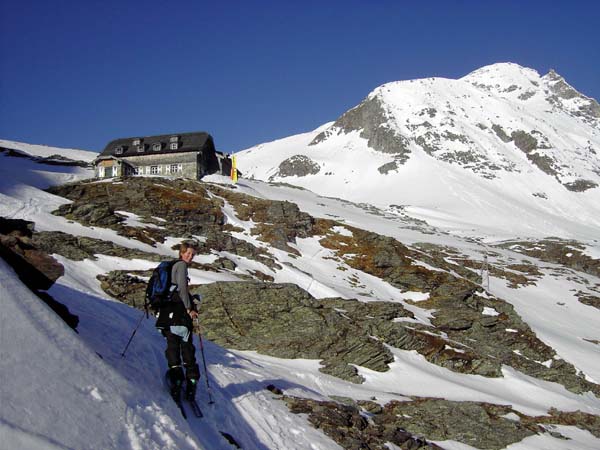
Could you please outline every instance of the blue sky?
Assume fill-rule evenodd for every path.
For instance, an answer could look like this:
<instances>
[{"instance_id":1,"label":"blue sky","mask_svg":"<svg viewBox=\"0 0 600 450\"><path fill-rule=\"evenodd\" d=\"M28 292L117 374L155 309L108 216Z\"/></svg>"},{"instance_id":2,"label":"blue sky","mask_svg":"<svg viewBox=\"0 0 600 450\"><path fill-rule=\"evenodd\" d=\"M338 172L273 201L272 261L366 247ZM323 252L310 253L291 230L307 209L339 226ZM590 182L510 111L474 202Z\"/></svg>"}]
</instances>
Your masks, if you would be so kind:
<instances>
[{"instance_id":1,"label":"blue sky","mask_svg":"<svg viewBox=\"0 0 600 450\"><path fill-rule=\"evenodd\" d=\"M38 144L101 151L109 140L122 137L205 130L213 135L218 149L229 152L314 129L359 103L370 91L385 82L434 76L458 78L486 64L510 61L532 68L544 75L552 67L580 92L600 100L600 1L509 1L356 1L192 1L0 0L0 138Z\"/></svg>"}]
</instances>

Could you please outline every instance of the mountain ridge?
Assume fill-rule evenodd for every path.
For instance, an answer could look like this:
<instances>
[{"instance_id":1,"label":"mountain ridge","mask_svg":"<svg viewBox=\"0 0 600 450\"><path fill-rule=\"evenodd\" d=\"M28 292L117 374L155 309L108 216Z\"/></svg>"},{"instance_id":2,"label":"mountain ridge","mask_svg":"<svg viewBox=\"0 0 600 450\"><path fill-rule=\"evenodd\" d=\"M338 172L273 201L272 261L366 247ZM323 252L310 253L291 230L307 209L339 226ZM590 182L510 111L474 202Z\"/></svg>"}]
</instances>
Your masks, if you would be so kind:
<instances>
[{"instance_id":1,"label":"mountain ridge","mask_svg":"<svg viewBox=\"0 0 600 450\"><path fill-rule=\"evenodd\" d=\"M402 205L409 210L442 211L446 214L456 214L471 223L481 223L479 215L484 214L503 224L503 216L514 206L535 212L524 215L524 220L552 234L571 235L572 231L542 225L566 219L599 227L600 205L600 108L596 101L578 93L553 71L541 78L536 71L510 63L485 66L457 80L434 78L387 83L373 90L360 104L341 115L338 119L311 132L256 146L238 153L238 166L245 176L265 181L290 183L322 194L359 202L371 202L380 207ZM470 199L472 188L475 196L491 205L488 211ZM524 227L517 232L527 235L531 233ZM414 213L416 218L427 220L426 216Z\"/></svg>"}]
</instances>

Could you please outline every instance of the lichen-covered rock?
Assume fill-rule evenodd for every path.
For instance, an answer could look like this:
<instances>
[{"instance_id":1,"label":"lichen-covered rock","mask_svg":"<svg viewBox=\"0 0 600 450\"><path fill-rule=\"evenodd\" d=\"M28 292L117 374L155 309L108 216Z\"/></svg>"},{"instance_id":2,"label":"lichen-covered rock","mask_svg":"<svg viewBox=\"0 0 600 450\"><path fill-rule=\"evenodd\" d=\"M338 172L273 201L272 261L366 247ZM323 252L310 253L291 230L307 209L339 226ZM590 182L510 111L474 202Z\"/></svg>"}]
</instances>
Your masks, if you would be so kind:
<instances>
[{"instance_id":1,"label":"lichen-covered rock","mask_svg":"<svg viewBox=\"0 0 600 450\"><path fill-rule=\"evenodd\" d=\"M507 248L513 251L537 258L543 261L559 264L600 278L600 259L595 259L585 253L585 247L575 241L556 238L549 238L536 241L507 241L501 244L501 247Z\"/></svg>"},{"instance_id":2,"label":"lichen-covered rock","mask_svg":"<svg viewBox=\"0 0 600 450\"><path fill-rule=\"evenodd\" d=\"M439 446L413 434L404 429L389 422L383 421L375 422L365 418L358 407L333 401L320 401L289 396L283 396L282 400L286 403L291 412L297 414L308 414L308 420L315 428L319 429L345 449L352 450L386 450L390 448L388 444L392 444L402 449L442 449Z\"/></svg>"},{"instance_id":3,"label":"lichen-covered rock","mask_svg":"<svg viewBox=\"0 0 600 450\"><path fill-rule=\"evenodd\" d=\"M373 339L369 333L370 322L391 321L396 317L410 314L399 305L375 302L366 304L353 300L331 299L317 300L295 285L281 285L252 282L216 283L192 288L202 294L204 299L201 311L201 319L205 335L210 339L226 347L257 351L277 357L322 359L325 372L356 382L361 381L356 371L347 364L354 364L385 372L393 358L382 342Z\"/></svg>"},{"instance_id":4,"label":"lichen-covered rock","mask_svg":"<svg viewBox=\"0 0 600 450\"><path fill-rule=\"evenodd\" d=\"M390 426L390 422L396 426L401 427L412 434L424 436L428 439L439 441L448 440L458 441L479 449L492 450L498 450L517 442L540 431L537 426L524 424L517 420L511 420L505 417L508 413L516 414L510 407L486 403L468 402L456 402L439 399L420 399L410 402L391 402L385 406L383 412L374 419L375 423L381 423Z\"/></svg>"},{"instance_id":5,"label":"lichen-covered rock","mask_svg":"<svg viewBox=\"0 0 600 450\"><path fill-rule=\"evenodd\" d=\"M499 450L533 435L547 433L558 439L567 439L552 429L551 425L563 425L574 426L600 437L600 417L579 411L563 412L552 409L545 416L528 416L513 409L508 405L499 405L481 402L465 401L453 401L435 398L414 398L408 401L392 401L383 406L371 401L354 401L337 397L331 401L321 401L290 396L278 389L279 394L292 413L308 415L309 422L347 449L387 449L388 442L403 449L441 448L429 441L440 441L453 440L479 449Z\"/></svg>"}]
</instances>

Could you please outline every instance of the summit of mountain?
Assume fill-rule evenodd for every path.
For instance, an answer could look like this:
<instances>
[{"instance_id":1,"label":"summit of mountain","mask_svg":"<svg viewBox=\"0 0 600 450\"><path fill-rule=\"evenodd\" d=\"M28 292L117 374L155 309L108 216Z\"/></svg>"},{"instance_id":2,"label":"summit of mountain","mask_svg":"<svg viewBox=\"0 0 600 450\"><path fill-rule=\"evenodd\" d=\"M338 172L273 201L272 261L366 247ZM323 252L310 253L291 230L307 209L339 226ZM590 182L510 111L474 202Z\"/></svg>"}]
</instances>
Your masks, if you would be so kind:
<instances>
[{"instance_id":1,"label":"summit of mountain","mask_svg":"<svg viewBox=\"0 0 600 450\"><path fill-rule=\"evenodd\" d=\"M596 101L580 93L553 70L541 77L537 71L511 63L499 63L480 68L459 79L431 78L390 82L376 88L358 105L342 114L339 118L310 132L259 145L238 153L239 167L246 177L301 186L321 194L374 205L385 208L398 207L418 218L465 232L472 226L485 234L489 223L497 224L496 231L509 225L504 219L507 214L521 214L523 226L510 229L511 233L574 236L579 225L590 226L583 234L597 234L600 198L600 107ZM565 220L574 225L565 227Z\"/></svg>"}]
</instances>

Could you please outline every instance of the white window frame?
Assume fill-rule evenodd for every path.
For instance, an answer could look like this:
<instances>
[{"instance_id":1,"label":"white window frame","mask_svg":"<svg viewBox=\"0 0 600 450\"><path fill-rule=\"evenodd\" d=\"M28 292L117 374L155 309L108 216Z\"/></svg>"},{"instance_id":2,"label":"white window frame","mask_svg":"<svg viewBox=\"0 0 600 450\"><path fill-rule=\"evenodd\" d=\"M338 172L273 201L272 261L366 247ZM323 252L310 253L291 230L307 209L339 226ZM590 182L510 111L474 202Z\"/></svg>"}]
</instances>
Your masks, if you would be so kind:
<instances>
[{"instance_id":1,"label":"white window frame","mask_svg":"<svg viewBox=\"0 0 600 450\"><path fill-rule=\"evenodd\" d=\"M155 151L160 151L162 147L161 143L156 142L158 143L153 143L152 146L152 150Z\"/></svg>"},{"instance_id":2,"label":"white window frame","mask_svg":"<svg viewBox=\"0 0 600 450\"><path fill-rule=\"evenodd\" d=\"M115 164L113 167L112 165L112 177L117 177L118 175L118 168Z\"/></svg>"},{"instance_id":3,"label":"white window frame","mask_svg":"<svg viewBox=\"0 0 600 450\"><path fill-rule=\"evenodd\" d=\"M100 178L104 178L105 174L105 170L104 166L99 166L98 169L98 177Z\"/></svg>"},{"instance_id":4,"label":"white window frame","mask_svg":"<svg viewBox=\"0 0 600 450\"><path fill-rule=\"evenodd\" d=\"M142 144L137 146L137 152L140 153L144 152L144 145Z\"/></svg>"},{"instance_id":5,"label":"white window frame","mask_svg":"<svg viewBox=\"0 0 600 450\"><path fill-rule=\"evenodd\" d=\"M171 143L175 142L178 142L179 140L179 136L175 135L176 136L172 136L170 137L170 141Z\"/></svg>"},{"instance_id":6,"label":"white window frame","mask_svg":"<svg viewBox=\"0 0 600 450\"><path fill-rule=\"evenodd\" d=\"M177 173L181 172L181 164L171 164L169 167L170 173Z\"/></svg>"},{"instance_id":7,"label":"white window frame","mask_svg":"<svg viewBox=\"0 0 600 450\"><path fill-rule=\"evenodd\" d=\"M171 142L169 148L172 150L177 150L178 148L178 142Z\"/></svg>"},{"instance_id":8,"label":"white window frame","mask_svg":"<svg viewBox=\"0 0 600 450\"><path fill-rule=\"evenodd\" d=\"M160 173L159 168L161 166L155 165L151 166L149 166L150 168L150 174L153 175L158 175Z\"/></svg>"},{"instance_id":9,"label":"white window frame","mask_svg":"<svg viewBox=\"0 0 600 450\"><path fill-rule=\"evenodd\" d=\"M118 146L115 150L115 154L119 154L119 155L123 153L123 148L122 146Z\"/></svg>"},{"instance_id":10,"label":"white window frame","mask_svg":"<svg viewBox=\"0 0 600 450\"><path fill-rule=\"evenodd\" d=\"M133 142L133 144L131 145L135 146L139 146L141 143L141 139L134 139Z\"/></svg>"}]
</instances>

